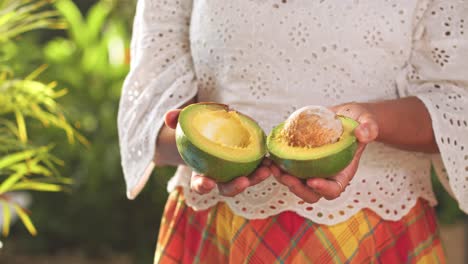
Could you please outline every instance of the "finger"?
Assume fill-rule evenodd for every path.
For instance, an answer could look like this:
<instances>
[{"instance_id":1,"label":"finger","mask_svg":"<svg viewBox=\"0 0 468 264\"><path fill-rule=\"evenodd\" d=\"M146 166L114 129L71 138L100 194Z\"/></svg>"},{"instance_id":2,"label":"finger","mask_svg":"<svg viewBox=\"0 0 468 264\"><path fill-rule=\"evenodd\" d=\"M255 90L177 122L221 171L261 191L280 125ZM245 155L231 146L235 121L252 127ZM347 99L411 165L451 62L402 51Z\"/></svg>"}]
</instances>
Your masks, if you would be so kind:
<instances>
[{"instance_id":1,"label":"finger","mask_svg":"<svg viewBox=\"0 0 468 264\"><path fill-rule=\"evenodd\" d=\"M358 168L359 162L363 152L365 148L365 144L359 144L358 148L354 157L352 161L346 168L336 175L328 179L314 178L307 180L307 185L312 188L320 195L322 195L325 199L330 200L335 199L339 197L354 176Z\"/></svg>"},{"instance_id":2,"label":"finger","mask_svg":"<svg viewBox=\"0 0 468 264\"><path fill-rule=\"evenodd\" d=\"M210 192L216 186L216 182L213 180L201 174L193 173L191 179L190 186L191 184L191 189L200 194L205 194Z\"/></svg>"},{"instance_id":3,"label":"finger","mask_svg":"<svg viewBox=\"0 0 468 264\"><path fill-rule=\"evenodd\" d=\"M362 113L362 109L358 107L357 107L355 103L348 103L344 104L329 108L333 111L338 115L345 116L355 120L358 120L359 117Z\"/></svg>"},{"instance_id":4,"label":"finger","mask_svg":"<svg viewBox=\"0 0 468 264\"><path fill-rule=\"evenodd\" d=\"M349 103L344 103L337 105L336 105L329 107L328 108L332 111L338 114L341 114L340 111L343 107L347 105L351 105L352 103L347 102Z\"/></svg>"},{"instance_id":5,"label":"finger","mask_svg":"<svg viewBox=\"0 0 468 264\"><path fill-rule=\"evenodd\" d=\"M313 188L316 193L322 196L327 200L331 200L335 199L340 196L342 192L342 188L337 181L329 179L325 179L317 178L315 179L310 179L307 181L307 185L312 188ZM344 188L344 184L340 182L342 185Z\"/></svg>"},{"instance_id":6,"label":"finger","mask_svg":"<svg viewBox=\"0 0 468 264\"><path fill-rule=\"evenodd\" d=\"M278 178L281 174L281 170L277 165L273 164L270 165L270 170L272 174L275 178Z\"/></svg>"},{"instance_id":7,"label":"finger","mask_svg":"<svg viewBox=\"0 0 468 264\"><path fill-rule=\"evenodd\" d=\"M360 116L358 121L360 124L355 130L354 132L359 142L366 143L373 141L377 138L378 134L378 126L373 116L369 114L364 114Z\"/></svg>"},{"instance_id":8,"label":"finger","mask_svg":"<svg viewBox=\"0 0 468 264\"><path fill-rule=\"evenodd\" d=\"M293 176L289 175L282 175L280 178L280 182L287 186L290 190L292 192L298 197L308 203L314 203L318 201L321 197L321 196L305 185L297 178Z\"/></svg>"},{"instance_id":9,"label":"finger","mask_svg":"<svg viewBox=\"0 0 468 264\"><path fill-rule=\"evenodd\" d=\"M250 184L248 185L252 186L257 184L261 182L267 178L272 174L268 166L262 166L258 168L249 176L249 178Z\"/></svg>"},{"instance_id":10,"label":"finger","mask_svg":"<svg viewBox=\"0 0 468 264\"><path fill-rule=\"evenodd\" d=\"M169 127L173 129L175 129L177 125L179 115L181 111L180 109L169 110L165 115L165 124Z\"/></svg>"},{"instance_id":11,"label":"finger","mask_svg":"<svg viewBox=\"0 0 468 264\"><path fill-rule=\"evenodd\" d=\"M354 176L357 171L362 154L365 149L366 145L367 144L364 144L360 143L354 157L352 161L346 168L336 175L330 178L333 180L337 180L342 184L345 189L346 187Z\"/></svg>"},{"instance_id":12,"label":"finger","mask_svg":"<svg viewBox=\"0 0 468 264\"><path fill-rule=\"evenodd\" d=\"M243 191L248 187L249 187L250 183L248 178L244 176L235 179L227 183L219 183L218 186L220 194L224 196L232 197L238 194Z\"/></svg>"}]
</instances>

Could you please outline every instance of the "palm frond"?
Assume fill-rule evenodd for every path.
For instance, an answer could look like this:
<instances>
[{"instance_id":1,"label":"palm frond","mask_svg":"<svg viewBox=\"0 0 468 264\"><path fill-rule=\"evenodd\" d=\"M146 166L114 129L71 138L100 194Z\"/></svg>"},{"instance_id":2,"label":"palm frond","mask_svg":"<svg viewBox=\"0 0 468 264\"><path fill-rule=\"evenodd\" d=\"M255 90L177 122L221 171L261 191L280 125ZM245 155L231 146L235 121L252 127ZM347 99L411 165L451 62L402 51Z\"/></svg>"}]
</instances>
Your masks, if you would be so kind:
<instances>
[{"instance_id":1,"label":"palm frond","mask_svg":"<svg viewBox=\"0 0 468 264\"><path fill-rule=\"evenodd\" d=\"M25 118L30 117L39 121L46 126L52 125L61 129L65 132L70 143L74 143L75 139L83 144L88 145L87 141L66 119L61 108L55 100L66 94L66 90L56 90L56 83L52 82L47 84L34 80L45 68L41 66L40 68L32 73L25 79L7 79L9 78L0 79L0 115L4 114L15 113L17 124L17 135L24 144L27 140L27 132Z\"/></svg>"},{"instance_id":2,"label":"palm frond","mask_svg":"<svg viewBox=\"0 0 468 264\"><path fill-rule=\"evenodd\" d=\"M51 1L43 0L36 1L24 0L4 0L0 2L0 43L9 41L21 34L33 30L43 28L65 28L65 23L60 18L58 12L43 10L45 6L50 4Z\"/></svg>"},{"instance_id":3,"label":"palm frond","mask_svg":"<svg viewBox=\"0 0 468 264\"><path fill-rule=\"evenodd\" d=\"M52 126L64 131L70 143L74 143L75 139L87 146L87 141L68 121L65 117L64 111L56 100L68 93L66 89L56 89L57 82L44 83L36 79L48 68L44 64L24 78L17 78L10 67L6 65L0 65L0 205L3 209L3 236L9 235L12 209L16 212L23 224L32 235L36 235L37 231L31 220L27 211L9 198L9 192L16 191L31 191L52 192L65 191L64 186L73 182L69 179L61 176L57 167L64 165L62 160L51 154L53 146L36 146L28 136L28 126L33 119L47 126ZM43 28L63 28L65 25L60 15L51 4L54 0L0 0L0 46L5 45L14 46L17 36L31 30ZM9 57L1 57L1 62L7 61Z\"/></svg>"},{"instance_id":4,"label":"palm frond","mask_svg":"<svg viewBox=\"0 0 468 264\"><path fill-rule=\"evenodd\" d=\"M37 235L37 231L28 214L25 209L16 204L13 204L13 207L17 213L19 217L30 234L34 236Z\"/></svg>"}]
</instances>

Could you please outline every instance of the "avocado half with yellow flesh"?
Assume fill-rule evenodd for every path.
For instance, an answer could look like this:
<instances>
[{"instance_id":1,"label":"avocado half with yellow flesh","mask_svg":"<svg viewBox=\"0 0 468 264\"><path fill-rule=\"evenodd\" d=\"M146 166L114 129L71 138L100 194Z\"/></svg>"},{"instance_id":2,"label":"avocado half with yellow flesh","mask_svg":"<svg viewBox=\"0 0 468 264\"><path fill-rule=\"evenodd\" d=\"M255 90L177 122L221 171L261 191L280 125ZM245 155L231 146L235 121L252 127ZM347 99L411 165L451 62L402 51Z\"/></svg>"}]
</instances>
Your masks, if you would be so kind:
<instances>
[{"instance_id":1,"label":"avocado half with yellow flesh","mask_svg":"<svg viewBox=\"0 0 468 264\"><path fill-rule=\"evenodd\" d=\"M254 171L261 162L266 153L265 134L258 124L250 118L238 112L229 110L228 106L220 104L210 103L199 103L187 106L180 113L176 133L176 141L178 150L181 156L188 166L198 173L204 174L213 179L219 182L226 182L243 175L247 175Z\"/></svg>"},{"instance_id":2,"label":"avocado half with yellow flesh","mask_svg":"<svg viewBox=\"0 0 468 264\"><path fill-rule=\"evenodd\" d=\"M275 161L284 170L290 174L303 179L314 177L320 177L324 178L332 176L339 172L349 165L352 160L357 149L357 141L354 135L354 130L359 124L355 120L342 116L338 116L343 126L343 132L337 142L317 147L306 148L290 146L287 141L282 135L284 123L282 123L273 129L267 139L267 147L269 151L271 159Z\"/></svg>"}]
</instances>

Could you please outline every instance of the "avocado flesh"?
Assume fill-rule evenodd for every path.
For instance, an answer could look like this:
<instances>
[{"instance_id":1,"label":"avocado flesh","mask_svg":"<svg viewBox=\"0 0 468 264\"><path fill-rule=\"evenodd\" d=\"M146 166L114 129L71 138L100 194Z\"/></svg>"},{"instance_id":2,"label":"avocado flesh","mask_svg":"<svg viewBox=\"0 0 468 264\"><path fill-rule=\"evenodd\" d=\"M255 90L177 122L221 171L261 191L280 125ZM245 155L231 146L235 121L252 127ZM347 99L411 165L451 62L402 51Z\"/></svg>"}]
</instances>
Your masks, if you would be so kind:
<instances>
[{"instance_id":1,"label":"avocado flesh","mask_svg":"<svg viewBox=\"0 0 468 264\"><path fill-rule=\"evenodd\" d=\"M245 128L238 114L233 111L228 112L223 109L222 110L208 111L201 111L194 116L193 123L195 130L206 139L211 141L223 147L232 148L249 148L251 136L247 128Z\"/></svg>"},{"instance_id":2,"label":"avocado flesh","mask_svg":"<svg viewBox=\"0 0 468 264\"><path fill-rule=\"evenodd\" d=\"M176 132L176 141L179 152L186 163L196 172L203 174L220 182L225 182L233 179L239 176L250 174L258 166L266 152L265 141L265 134L255 121L246 116L234 111L230 111L227 106L219 104L209 103L201 103L188 106L181 111Z\"/></svg>"},{"instance_id":3,"label":"avocado flesh","mask_svg":"<svg viewBox=\"0 0 468 264\"><path fill-rule=\"evenodd\" d=\"M282 137L283 123L273 129L272 133L267 137L267 146L272 159L278 164L287 172L297 177L303 178L320 177L329 177L339 172L347 166L353 159L357 146L357 141L354 135L354 129L358 126L357 122L350 118L339 116L343 126L343 133L337 142L318 147L309 148L295 147L289 145L286 139Z\"/></svg>"}]
</instances>

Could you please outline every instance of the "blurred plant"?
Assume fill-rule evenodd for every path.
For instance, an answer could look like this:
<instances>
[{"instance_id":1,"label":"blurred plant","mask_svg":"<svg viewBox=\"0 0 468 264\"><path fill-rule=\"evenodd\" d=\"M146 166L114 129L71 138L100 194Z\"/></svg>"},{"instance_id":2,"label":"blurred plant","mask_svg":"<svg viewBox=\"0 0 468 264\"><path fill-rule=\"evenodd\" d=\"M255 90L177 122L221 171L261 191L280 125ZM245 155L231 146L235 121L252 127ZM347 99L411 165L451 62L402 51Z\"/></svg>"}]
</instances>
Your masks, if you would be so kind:
<instances>
[{"instance_id":1,"label":"blurred plant","mask_svg":"<svg viewBox=\"0 0 468 264\"><path fill-rule=\"evenodd\" d=\"M438 205L436 208L439 222L444 225L454 224L458 221L464 219L465 215L461 210L458 205L457 201L447 192L440 182L436 174L434 169L432 167L431 172L431 178L433 187L438 201Z\"/></svg>"},{"instance_id":2,"label":"blurred plant","mask_svg":"<svg viewBox=\"0 0 468 264\"><path fill-rule=\"evenodd\" d=\"M73 179L74 184L70 186L72 196L63 192L52 196L41 193L34 193L35 202L32 206L35 223L41 226L41 235L34 240L18 238L23 250L30 254L39 253L54 253L60 249L79 248L87 254L106 254L114 250L132 253L138 257L137 263L147 263L151 261L159 223L167 195L165 183L174 173L174 167L158 168L145 189L136 201L128 201L125 196L125 188L121 169L116 124L117 110L123 81L129 69L129 59L130 27L136 0L56 0L54 4L67 24L67 29L63 31L53 31L54 35L46 34L30 34L21 37L29 41L22 41L15 46L15 72L22 72L26 75L44 63L48 64L48 69L39 78L46 83L56 80L61 86L68 87L68 95L59 99L61 103L66 109L67 115L76 120L75 124L91 143L89 149L82 151L79 145L62 144L56 130L49 130L45 134L42 128L30 127L30 133L37 141L46 142L57 141L54 151L67 165L60 171Z\"/></svg>"},{"instance_id":3,"label":"blurred plant","mask_svg":"<svg viewBox=\"0 0 468 264\"><path fill-rule=\"evenodd\" d=\"M128 70L128 47L129 38L126 27L122 19L109 17L111 12L116 5L113 1L99 1L90 8L86 17L82 16L77 6L70 0L58 0L55 5L68 24L68 38L59 37L52 40L45 47L45 56L51 63L68 66L61 71L66 73L68 69L79 70L76 78L71 78L68 74L64 80L73 82L77 86L81 86L83 80L77 77L84 77L95 76L102 81L113 82L117 81L120 85ZM119 96L119 90L114 94L114 98ZM89 89L89 87L83 87L80 89Z\"/></svg>"},{"instance_id":4,"label":"blurred plant","mask_svg":"<svg viewBox=\"0 0 468 264\"><path fill-rule=\"evenodd\" d=\"M13 57L4 51L0 70L0 200L3 210L2 232L5 237L9 234L12 209L16 212L29 232L34 236L37 232L29 216L29 212L10 198L11 192L29 190L47 192L57 192L63 190L63 185L70 183L69 179L60 176L56 167L64 163L51 153L52 145L40 146L29 140L27 124L35 120L39 121L45 126L53 126L65 131L70 142L73 143L75 138L83 142L87 142L66 120L56 100L65 94L65 90L55 90L56 82L46 84L36 80L39 74L44 71L45 67L41 67L22 79L14 78L13 70L6 64ZM0 47L10 46L14 47L19 35L28 31L41 28L63 28L63 23L58 17L58 12L42 10L49 3L45 1L5 1L0 1Z\"/></svg>"},{"instance_id":5,"label":"blurred plant","mask_svg":"<svg viewBox=\"0 0 468 264\"><path fill-rule=\"evenodd\" d=\"M0 0L0 42L3 44L10 41L15 37L23 33L33 30L43 28L63 28L64 24L58 19L58 13L55 11L43 11L40 9L48 5L49 5L51 1L41 0Z\"/></svg>"},{"instance_id":6,"label":"blurred plant","mask_svg":"<svg viewBox=\"0 0 468 264\"><path fill-rule=\"evenodd\" d=\"M165 181L174 173L174 168L161 168L156 171L157 182L152 179L137 201L129 202L125 196L125 189L120 162L116 120L118 105L123 81L129 69L130 17L123 17L121 7L131 5L133 10L135 5L126 0L101 0L92 5L86 5L87 12L81 11L77 5L84 5L84 1L58 0L53 4L67 23L67 29L53 36L38 35L29 39L29 45L19 46L16 53L22 55L16 67L23 70L28 67L32 70L44 62L48 64L48 70L41 75L42 81L56 80L60 85L68 88L68 95L60 99L61 104L65 106L67 113L91 143L86 152L67 144L57 144L55 150L67 165L63 173L72 177L74 184L70 186L72 195L58 194L59 198L47 196L39 193L34 195L35 202L32 207L36 223L41 226L41 236L33 241L25 239L24 244L29 252L54 252L64 248L79 247L89 254L105 254L112 250L131 252L139 258L138 263L147 263L153 256L153 249L157 234L158 225L166 199ZM56 139L56 130L45 133L38 133L33 129L31 133L45 142Z\"/></svg>"}]
</instances>

